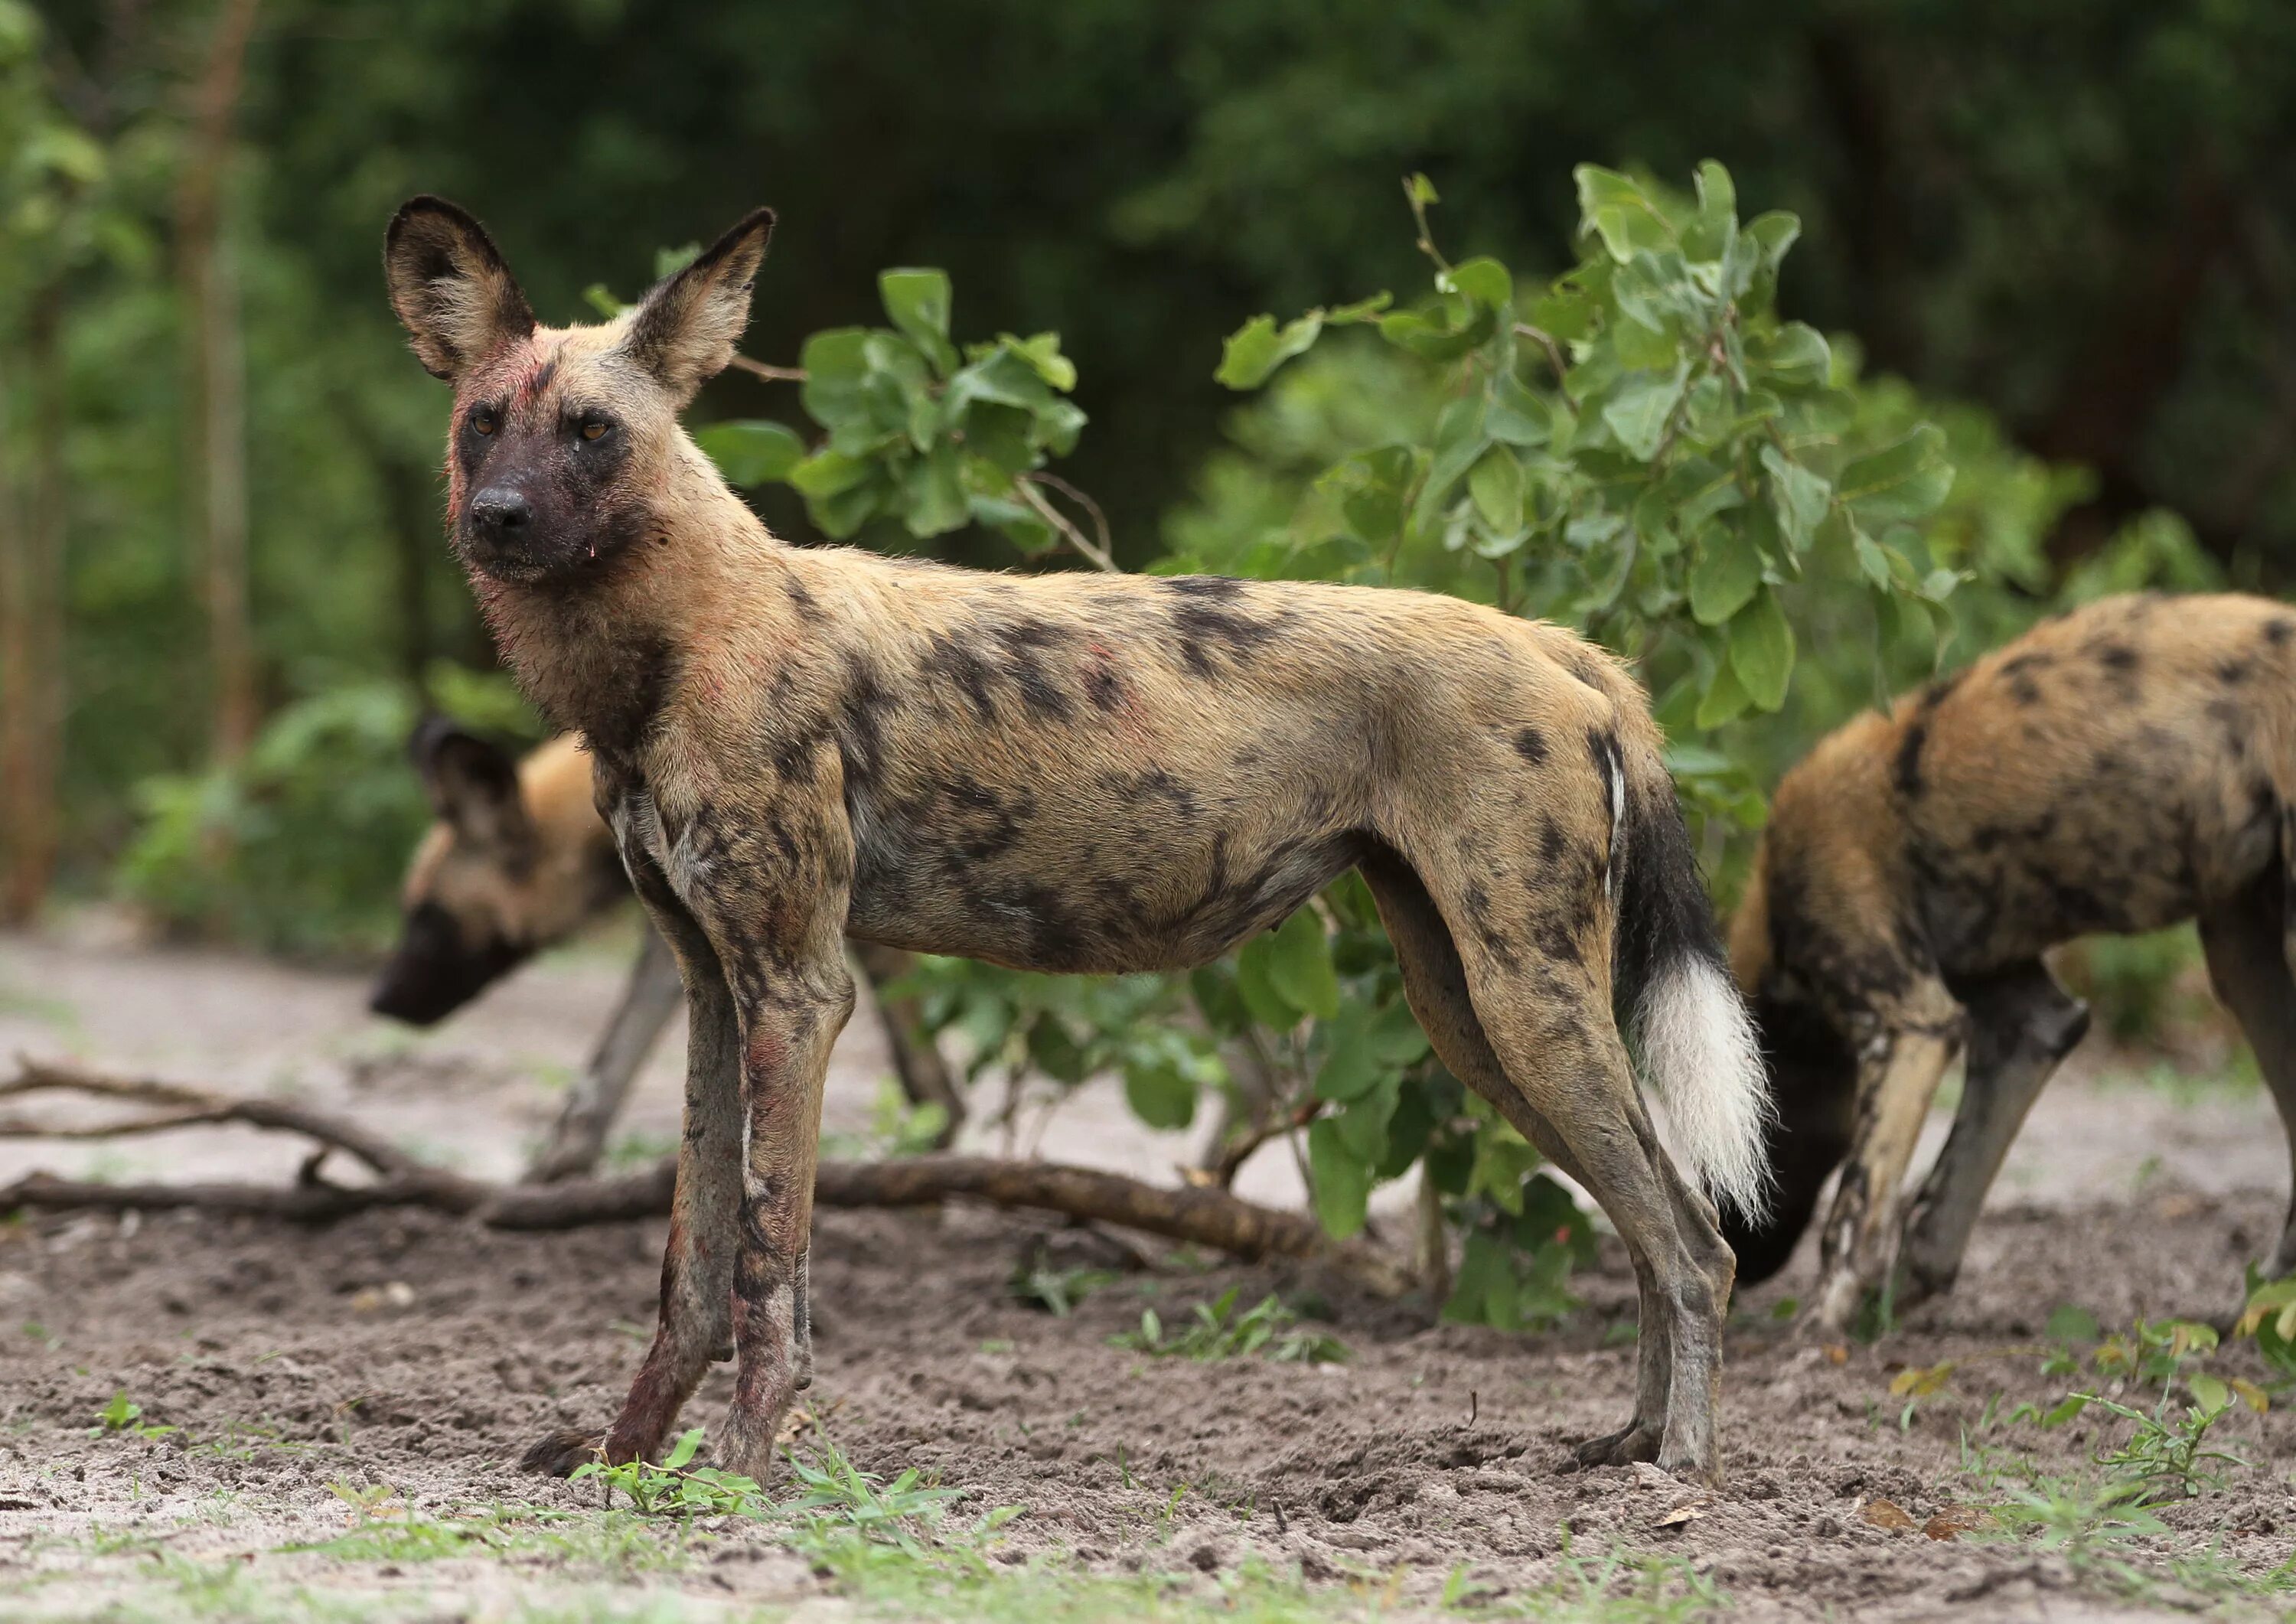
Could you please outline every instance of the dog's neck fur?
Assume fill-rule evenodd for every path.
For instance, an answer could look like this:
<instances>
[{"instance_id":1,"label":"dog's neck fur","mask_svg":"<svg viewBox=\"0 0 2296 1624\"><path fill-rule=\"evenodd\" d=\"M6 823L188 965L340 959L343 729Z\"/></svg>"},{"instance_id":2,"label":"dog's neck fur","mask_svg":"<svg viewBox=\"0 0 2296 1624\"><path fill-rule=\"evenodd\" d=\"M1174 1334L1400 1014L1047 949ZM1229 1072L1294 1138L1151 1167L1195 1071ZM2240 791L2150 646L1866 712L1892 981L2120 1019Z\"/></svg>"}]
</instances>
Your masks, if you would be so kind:
<instances>
[{"instance_id":1,"label":"dog's neck fur","mask_svg":"<svg viewBox=\"0 0 2296 1624\"><path fill-rule=\"evenodd\" d=\"M470 569L472 586L495 639L520 688L554 726L581 734L602 765L626 770L676 674L682 637L698 617L711 619L734 607L785 569L786 549L731 488L681 428L662 489L625 546L590 574L570 582L533 584L500 580Z\"/></svg>"}]
</instances>

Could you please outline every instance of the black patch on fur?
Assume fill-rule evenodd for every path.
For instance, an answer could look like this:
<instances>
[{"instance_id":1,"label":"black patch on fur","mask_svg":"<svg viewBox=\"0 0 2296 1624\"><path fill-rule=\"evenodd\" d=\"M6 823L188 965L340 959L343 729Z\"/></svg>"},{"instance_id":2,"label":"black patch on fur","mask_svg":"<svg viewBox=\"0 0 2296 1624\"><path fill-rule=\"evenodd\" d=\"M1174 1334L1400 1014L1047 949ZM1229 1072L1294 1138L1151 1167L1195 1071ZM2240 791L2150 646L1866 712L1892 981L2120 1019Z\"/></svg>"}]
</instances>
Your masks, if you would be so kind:
<instances>
[{"instance_id":1,"label":"black patch on fur","mask_svg":"<svg viewBox=\"0 0 2296 1624\"><path fill-rule=\"evenodd\" d=\"M595 698L581 726L588 747L594 756L635 777L636 759L673 688L677 659L674 647L659 635L648 635L605 650L607 668L589 688Z\"/></svg>"},{"instance_id":2,"label":"black patch on fur","mask_svg":"<svg viewBox=\"0 0 2296 1624\"><path fill-rule=\"evenodd\" d=\"M1184 664L1194 674L1207 678L1219 674L1213 655L1216 651L1237 664L1248 664L1259 650L1277 637L1281 617L1258 620L1239 610L1246 585L1225 577L1171 577L1162 584L1178 601L1168 612Z\"/></svg>"},{"instance_id":3,"label":"black patch on fur","mask_svg":"<svg viewBox=\"0 0 2296 1624\"><path fill-rule=\"evenodd\" d=\"M1213 576L1190 575L1163 578L1161 583L1169 591L1185 596L1218 601L1232 600L1240 596L1244 589L1244 583L1237 578Z\"/></svg>"},{"instance_id":4,"label":"black patch on fur","mask_svg":"<svg viewBox=\"0 0 2296 1624\"><path fill-rule=\"evenodd\" d=\"M1923 794L1924 787L1921 768L1921 755L1926 742L1927 726L1924 722L1915 721L1906 729L1893 762L1892 781L1898 794L1906 799L1915 799Z\"/></svg>"},{"instance_id":5,"label":"black patch on fur","mask_svg":"<svg viewBox=\"0 0 2296 1624\"><path fill-rule=\"evenodd\" d=\"M1518 755L1535 767L1545 763L1548 757L1548 748L1540 729L1531 726L1524 726L1514 736L1513 744Z\"/></svg>"},{"instance_id":6,"label":"black patch on fur","mask_svg":"<svg viewBox=\"0 0 2296 1624\"><path fill-rule=\"evenodd\" d=\"M2216 674L2219 681L2227 685L2237 685L2246 683L2253 674L2253 661L2245 657L2225 660L2218 664Z\"/></svg>"},{"instance_id":7,"label":"black patch on fur","mask_svg":"<svg viewBox=\"0 0 2296 1624\"><path fill-rule=\"evenodd\" d=\"M783 589L797 613L806 620L817 622L824 619L824 613L814 595L791 571L784 570L781 578Z\"/></svg>"},{"instance_id":8,"label":"black patch on fur","mask_svg":"<svg viewBox=\"0 0 2296 1624\"><path fill-rule=\"evenodd\" d=\"M1622 1030L1627 1029L1648 988L1669 965L1687 959L1703 960L1727 977L1727 961L1716 925L1711 901L1695 857L1679 801L1661 771L1651 782L1628 777L1622 826L1614 835L1611 857L1618 875L1611 964L1613 1014ZM1616 742L1599 736L1614 754Z\"/></svg>"},{"instance_id":9,"label":"black patch on fur","mask_svg":"<svg viewBox=\"0 0 2296 1624\"><path fill-rule=\"evenodd\" d=\"M986 722L996 720L996 705L990 689L992 670L980 653L961 640L945 634L935 636L922 668L926 673L948 678L964 693L980 719Z\"/></svg>"},{"instance_id":10,"label":"black patch on fur","mask_svg":"<svg viewBox=\"0 0 2296 1624\"><path fill-rule=\"evenodd\" d=\"M1023 621L998 627L995 635L1026 708L1031 714L1046 720L1067 720L1072 713L1072 702L1054 679L1040 652L1066 644L1071 635L1064 628L1043 621Z\"/></svg>"},{"instance_id":11,"label":"black patch on fur","mask_svg":"<svg viewBox=\"0 0 2296 1624\"><path fill-rule=\"evenodd\" d=\"M2283 646L2296 636L2296 619L2282 617L2267 622L2263 634L2267 643L2276 647Z\"/></svg>"}]
</instances>

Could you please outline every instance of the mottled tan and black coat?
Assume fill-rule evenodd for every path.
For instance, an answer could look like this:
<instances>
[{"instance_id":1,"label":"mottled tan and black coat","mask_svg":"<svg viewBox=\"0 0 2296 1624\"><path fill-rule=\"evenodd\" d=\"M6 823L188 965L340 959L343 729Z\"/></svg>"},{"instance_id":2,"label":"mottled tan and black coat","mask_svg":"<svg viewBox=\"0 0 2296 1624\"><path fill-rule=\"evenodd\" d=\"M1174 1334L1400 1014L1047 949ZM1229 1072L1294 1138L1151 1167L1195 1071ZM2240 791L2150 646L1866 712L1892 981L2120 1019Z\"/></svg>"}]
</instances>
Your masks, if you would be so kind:
<instances>
[{"instance_id":1,"label":"mottled tan and black coat","mask_svg":"<svg viewBox=\"0 0 2296 1624\"><path fill-rule=\"evenodd\" d=\"M713 1357L737 1360L725 1463L761 1473L780 1415L810 1376L805 1269L824 1064L853 1002L843 936L1040 970L1110 972L1197 965L1280 921L1350 865L1365 874L1398 946L1411 1000L1444 1060L1597 1196L1636 1258L1645 1326L1635 1420L1589 1453L1712 1475L1720 1319L1733 1274L1709 1198L1676 1173L1636 1094L1620 1026L1634 1029L1693 1166L1726 1193L1753 1194L1763 1090L1643 695L1614 661L1567 632L1438 596L1330 586L1066 574L1009 578L775 540L678 426L677 413L733 353L770 220L747 219L620 319L595 328L543 329L476 222L437 200L416 200L392 223L386 260L393 301L426 365L456 388L448 467L451 527L481 605L528 694L592 750L598 796L642 898L683 966L692 1028L685 1130L657 1337L603 1447L617 1460L654 1450ZM535 1463L566 1470L593 1447L578 1433L545 1440Z\"/></svg>"},{"instance_id":2,"label":"mottled tan and black coat","mask_svg":"<svg viewBox=\"0 0 2296 1624\"><path fill-rule=\"evenodd\" d=\"M2296 611L2257 597L2112 597L2046 622L1956 676L1851 722L1823 742L1782 781L1730 946L1734 977L1753 1005L1775 1077L1780 1111L1771 1142L1781 1192L1766 1221L1729 1226L1748 1279L1781 1267L1837 1163L1842 1178L1824 1230L1819 1315L1840 1328L1898 1264L1900 1305L1946 1289L1956 1275L1983 1197L2035 1094L2087 1029L2087 1014L2042 964L2045 950L2089 934L2148 931L2197 917L2214 986L2251 1038L2284 1118L2296 1134L2296 983L2290 979L2289 865L2296 838ZM1899 1225L1899 1185L1935 1086L1955 1057L1967 1053L1967 1082L1949 1142ZM2276 1275L2296 1269L2296 1217L2269 1265Z\"/></svg>"}]
</instances>

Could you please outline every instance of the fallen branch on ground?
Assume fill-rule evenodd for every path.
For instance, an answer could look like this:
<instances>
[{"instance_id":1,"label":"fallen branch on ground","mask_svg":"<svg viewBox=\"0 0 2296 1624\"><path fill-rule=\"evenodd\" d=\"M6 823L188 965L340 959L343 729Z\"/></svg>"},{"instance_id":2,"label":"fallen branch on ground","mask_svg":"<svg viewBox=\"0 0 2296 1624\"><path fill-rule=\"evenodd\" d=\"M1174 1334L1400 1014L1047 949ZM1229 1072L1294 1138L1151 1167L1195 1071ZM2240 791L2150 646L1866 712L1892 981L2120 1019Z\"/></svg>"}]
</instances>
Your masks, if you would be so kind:
<instances>
[{"instance_id":1,"label":"fallen branch on ground","mask_svg":"<svg viewBox=\"0 0 2296 1624\"><path fill-rule=\"evenodd\" d=\"M50 1091L157 1109L109 1124L51 1126L19 1118L0 1119L0 1137L96 1138L231 1122L300 1134L319 1145L292 1185L94 1183L34 1173L0 1187L0 1213L20 1207L115 1211L186 1209L316 1223L381 1208L417 1208L466 1217L499 1230L555 1230L668 1213L675 1180L674 1158L629 1176L570 1180L545 1185L495 1183L423 1166L356 1123L329 1111L285 1101L234 1096L176 1083L115 1077L68 1065L23 1061L16 1078L0 1083L0 1100ZM1284 1258L1327 1264L1380 1294L1398 1295L1414 1284L1408 1270L1372 1245L1332 1241L1309 1216L1265 1208L1214 1187L1162 1188L1113 1172L1057 1164L939 1153L873 1162L824 1161L816 1176L816 1204L848 1209L921 1206L956 1198L1110 1224L1223 1251L1249 1262ZM337 1150L365 1164L377 1177L369 1184L339 1184L321 1177L322 1163Z\"/></svg>"}]
</instances>

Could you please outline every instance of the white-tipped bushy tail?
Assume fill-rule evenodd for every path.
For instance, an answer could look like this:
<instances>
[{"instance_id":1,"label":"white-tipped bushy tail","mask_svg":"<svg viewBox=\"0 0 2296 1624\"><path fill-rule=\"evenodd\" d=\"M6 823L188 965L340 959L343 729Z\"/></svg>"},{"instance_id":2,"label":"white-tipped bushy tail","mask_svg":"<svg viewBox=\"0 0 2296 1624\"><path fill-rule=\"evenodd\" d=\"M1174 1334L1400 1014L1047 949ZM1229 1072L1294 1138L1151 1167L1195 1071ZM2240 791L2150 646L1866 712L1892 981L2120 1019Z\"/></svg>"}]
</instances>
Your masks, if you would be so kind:
<instances>
[{"instance_id":1,"label":"white-tipped bushy tail","mask_svg":"<svg viewBox=\"0 0 2296 1624\"><path fill-rule=\"evenodd\" d=\"M1690 1174L1718 1199L1751 1219L1767 1209L1770 1177L1765 1148L1771 1107L1767 1077L1751 1019L1726 970L1710 900L1701 876L1671 778L1654 749L1603 763L1625 788L1614 852L1619 869L1612 958L1613 1013L1636 1057L1641 1076L1664 1103L1675 1144Z\"/></svg>"},{"instance_id":2,"label":"white-tipped bushy tail","mask_svg":"<svg viewBox=\"0 0 2296 1624\"><path fill-rule=\"evenodd\" d=\"M1645 1080L1663 1100L1674 1142L1690 1172L1712 1194L1750 1219L1760 1217L1767 1206L1771 1174L1763 1150L1771 1104L1764 1065L1748 1012L1725 969L1703 954L1686 949L1663 964L1643 992L1629 1036Z\"/></svg>"}]
</instances>

